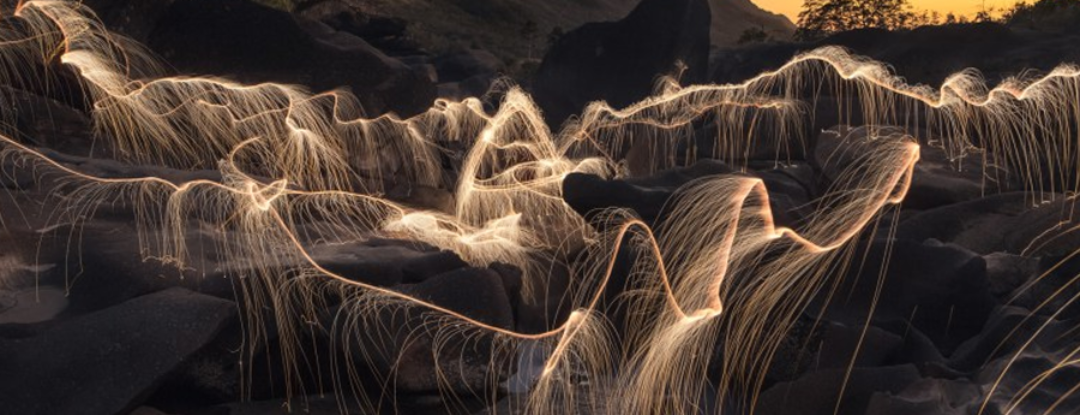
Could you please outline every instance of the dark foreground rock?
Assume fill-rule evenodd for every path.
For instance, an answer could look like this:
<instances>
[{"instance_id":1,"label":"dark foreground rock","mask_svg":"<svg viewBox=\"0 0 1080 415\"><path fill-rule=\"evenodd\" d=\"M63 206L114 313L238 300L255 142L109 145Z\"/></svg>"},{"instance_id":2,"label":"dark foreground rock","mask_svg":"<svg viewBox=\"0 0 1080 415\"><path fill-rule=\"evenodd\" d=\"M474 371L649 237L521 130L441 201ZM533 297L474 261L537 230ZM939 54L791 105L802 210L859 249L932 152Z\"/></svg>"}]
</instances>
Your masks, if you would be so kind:
<instances>
[{"instance_id":1,"label":"dark foreground rock","mask_svg":"<svg viewBox=\"0 0 1080 415\"><path fill-rule=\"evenodd\" d=\"M902 321L928 336L943 354L947 355L961 343L976 335L982 328L996 302L990 291L986 275L986 264L982 257L959 246L942 244L936 241L916 242L902 239L889 242L879 241L870 245L852 271L844 277L836 291L840 297L831 299L830 313L836 319L856 324L874 307L873 320L878 321Z\"/></svg>"},{"instance_id":2,"label":"dark foreground rock","mask_svg":"<svg viewBox=\"0 0 1080 415\"><path fill-rule=\"evenodd\" d=\"M872 397L877 393L897 393L920 379L919 373L913 365L896 366L853 369L848 375L846 368L827 369L810 373L795 381L781 383L760 395L755 413L766 415L791 414L793 408L799 408L798 412L807 415L818 414L822 415L839 413L848 414L865 414ZM839 398L843 404L836 404Z\"/></svg>"},{"instance_id":3,"label":"dark foreground rock","mask_svg":"<svg viewBox=\"0 0 1080 415\"><path fill-rule=\"evenodd\" d=\"M103 311L78 318L30 337L0 339L0 366L4 367L4 376L0 378L0 399L6 413L51 415L62 414L110 415L130 410L149 394L164 377L214 338L220 329L234 316L236 305L229 301L202 295L180 288L174 288L134 299Z\"/></svg>"}]
</instances>

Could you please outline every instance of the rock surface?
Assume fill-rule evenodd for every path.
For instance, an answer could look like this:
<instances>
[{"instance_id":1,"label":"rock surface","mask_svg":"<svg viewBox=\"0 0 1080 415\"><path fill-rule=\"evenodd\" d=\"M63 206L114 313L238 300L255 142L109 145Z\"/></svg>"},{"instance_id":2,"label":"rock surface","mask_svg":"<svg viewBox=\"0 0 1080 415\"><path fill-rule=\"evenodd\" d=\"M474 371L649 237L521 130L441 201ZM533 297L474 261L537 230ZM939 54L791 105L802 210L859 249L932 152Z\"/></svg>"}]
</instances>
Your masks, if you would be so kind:
<instances>
[{"instance_id":1,"label":"rock surface","mask_svg":"<svg viewBox=\"0 0 1080 415\"><path fill-rule=\"evenodd\" d=\"M105 310L68 321L29 337L0 338L0 358L5 374L0 382L0 401L10 413L27 414L95 414L110 415L132 409L171 371L212 340L218 332L235 314L236 305L229 301L202 295L180 288L174 288L131 300Z\"/></svg>"}]
</instances>

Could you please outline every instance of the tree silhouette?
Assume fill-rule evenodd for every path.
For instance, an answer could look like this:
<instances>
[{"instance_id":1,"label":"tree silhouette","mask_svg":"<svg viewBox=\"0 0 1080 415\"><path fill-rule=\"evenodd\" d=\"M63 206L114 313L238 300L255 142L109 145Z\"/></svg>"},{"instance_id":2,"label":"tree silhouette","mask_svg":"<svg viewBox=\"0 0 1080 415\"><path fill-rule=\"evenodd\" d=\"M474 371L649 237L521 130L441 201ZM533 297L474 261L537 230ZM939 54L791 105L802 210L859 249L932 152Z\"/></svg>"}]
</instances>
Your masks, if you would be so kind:
<instances>
[{"instance_id":1,"label":"tree silhouette","mask_svg":"<svg viewBox=\"0 0 1080 415\"><path fill-rule=\"evenodd\" d=\"M1080 27L1080 0L1039 0L1033 3L1018 2L1010 9L1004 10L1002 21L1010 25L1023 27L1029 29L1048 31L1062 31L1075 30Z\"/></svg>"},{"instance_id":2,"label":"tree silhouette","mask_svg":"<svg viewBox=\"0 0 1080 415\"><path fill-rule=\"evenodd\" d=\"M894 29L907 28L924 21L923 16L912 12L908 0L807 0L804 4L799 16L796 38L804 40L818 39L832 33L863 28L871 28Z\"/></svg>"}]
</instances>

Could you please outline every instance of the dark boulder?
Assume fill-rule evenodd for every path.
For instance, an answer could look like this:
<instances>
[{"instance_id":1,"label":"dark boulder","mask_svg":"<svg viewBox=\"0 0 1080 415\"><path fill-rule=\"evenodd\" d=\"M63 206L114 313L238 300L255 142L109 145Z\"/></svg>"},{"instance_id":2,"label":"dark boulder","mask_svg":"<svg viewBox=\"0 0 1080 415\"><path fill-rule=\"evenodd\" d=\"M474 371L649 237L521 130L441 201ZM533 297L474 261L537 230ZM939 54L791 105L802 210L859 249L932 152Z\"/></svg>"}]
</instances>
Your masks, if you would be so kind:
<instances>
[{"instance_id":1,"label":"dark boulder","mask_svg":"<svg viewBox=\"0 0 1080 415\"><path fill-rule=\"evenodd\" d=\"M326 0L322 1L305 1L295 6L293 13L303 18L321 22L336 30L344 32L360 37L380 50L392 56L414 55L421 53L417 45L409 37L407 32L408 22L399 17L376 15L365 11L363 5L347 1Z\"/></svg>"},{"instance_id":2,"label":"dark boulder","mask_svg":"<svg viewBox=\"0 0 1080 415\"><path fill-rule=\"evenodd\" d=\"M1040 269L1040 258L1033 258L1001 252L996 252L983 256L987 266L987 275L991 291L994 295L1001 299L1007 299L1012 292L1031 279L1039 274Z\"/></svg>"},{"instance_id":3,"label":"dark boulder","mask_svg":"<svg viewBox=\"0 0 1080 415\"><path fill-rule=\"evenodd\" d=\"M835 368L812 372L794 381L780 383L762 393L757 400L757 406L754 413L764 415L793 413L792 408L798 408L797 413L806 415L855 414L864 414L871 400L876 393L898 393L920 379L920 374L913 365L862 368L853 368L849 374L847 368Z\"/></svg>"},{"instance_id":4,"label":"dark boulder","mask_svg":"<svg viewBox=\"0 0 1080 415\"><path fill-rule=\"evenodd\" d=\"M1033 273L1017 275L1024 283L1016 288L1009 297L1010 303L1032 310L1035 314L1054 317L1063 320L1069 320L1080 318L1080 303L1076 303L1080 295L1080 259L1071 253L1064 256L1058 255L1048 256L1040 258L1037 269Z\"/></svg>"},{"instance_id":5,"label":"dark boulder","mask_svg":"<svg viewBox=\"0 0 1080 415\"><path fill-rule=\"evenodd\" d=\"M7 87L0 87L0 97L3 107L0 112L5 119L5 125L0 128L0 132L7 137L29 143L33 146L50 148L54 150L77 155L94 155L98 157L107 157L109 153L107 148L100 143L95 147L92 122L81 110L71 107L64 103L54 99L24 90Z\"/></svg>"},{"instance_id":6,"label":"dark boulder","mask_svg":"<svg viewBox=\"0 0 1080 415\"><path fill-rule=\"evenodd\" d=\"M997 302L990 292L986 274L986 264L982 257L959 246L942 244L936 241L922 243L905 240L875 241L868 247L855 247L860 253L851 271L842 278L831 299L826 313L830 319L861 326L874 301L872 321L884 323L899 321L906 322L924 334L947 356L960 344L979 333ZM874 295L880 283L880 295Z\"/></svg>"},{"instance_id":7,"label":"dark boulder","mask_svg":"<svg viewBox=\"0 0 1080 415\"><path fill-rule=\"evenodd\" d=\"M4 367L4 375L0 380L0 402L4 402L4 412L14 414L95 414L110 415L133 409L154 389L160 381L189 357L214 339L218 332L234 317L236 306L233 302L199 294L180 288L174 288L131 300L102 311L74 319L33 336L14 339L0 339L0 366Z\"/></svg>"},{"instance_id":8,"label":"dark boulder","mask_svg":"<svg viewBox=\"0 0 1080 415\"><path fill-rule=\"evenodd\" d=\"M645 177L606 180L598 176L580 173L569 174L563 181L563 199L580 214L586 215L611 207L630 208L642 218L651 222L662 216L662 211L671 198L682 187L696 180L727 175L738 175L761 178L770 196L770 204L776 221L782 225L791 225L809 213L809 202L817 196L817 182L814 170L807 164L778 165L774 163L758 166L761 170L740 171L722 162L714 160L702 160L690 166L670 169Z\"/></svg>"},{"instance_id":9,"label":"dark boulder","mask_svg":"<svg viewBox=\"0 0 1080 415\"><path fill-rule=\"evenodd\" d=\"M644 0L624 19L613 22L588 23L561 36L545 56L534 78L533 93L537 103L544 111L549 125L558 125L571 115L580 113L588 102L604 100L615 107L623 107L652 94L658 76L676 73L678 61L687 66L682 78L684 83L700 83L706 79L710 41L710 8L705 0Z\"/></svg>"},{"instance_id":10,"label":"dark boulder","mask_svg":"<svg viewBox=\"0 0 1080 415\"><path fill-rule=\"evenodd\" d=\"M979 386L969 380L963 379L953 380L947 379L925 378L912 383L897 393L875 393L871 398L866 409L866 414L880 415L965 415L978 412L982 399L983 394Z\"/></svg>"},{"instance_id":11,"label":"dark boulder","mask_svg":"<svg viewBox=\"0 0 1080 415\"><path fill-rule=\"evenodd\" d=\"M485 50L479 49L465 49L436 56L432 61L438 73L439 82L459 82L478 75L493 77L498 72L505 69L503 61L493 54Z\"/></svg>"},{"instance_id":12,"label":"dark boulder","mask_svg":"<svg viewBox=\"0 0 1080 415\"><path fill-rule=\"evenodd\" d=\"M316 263L329 270L352 280L380 286L393 286L403 283L416 283L440 274L468 266L467 264L451 251L440 251L418 244L414 246L387 244L377 244L373 246L366 244L325 244L314 246L309 252Z\"/></svg>"},{"instance_id":13,"label":"dark boulder","mask_svg":"<svg viewBox=\"0 0 1080 415\"><path fill-rule=\"evenodd\" d=\"M921 241L931 238L960 245L980 254L1003 252L1029 256L1071 254L1080 243L1080 234L1072 231L1076 224L1076 219L1069 216L1077 202L1058 195L1056 200L1044 203L1037 203L1039 195L1023 192L994 194L965 202L946 205L924 211L901 221L897 229L897 238Z\"/></svg>"}]
</instances>

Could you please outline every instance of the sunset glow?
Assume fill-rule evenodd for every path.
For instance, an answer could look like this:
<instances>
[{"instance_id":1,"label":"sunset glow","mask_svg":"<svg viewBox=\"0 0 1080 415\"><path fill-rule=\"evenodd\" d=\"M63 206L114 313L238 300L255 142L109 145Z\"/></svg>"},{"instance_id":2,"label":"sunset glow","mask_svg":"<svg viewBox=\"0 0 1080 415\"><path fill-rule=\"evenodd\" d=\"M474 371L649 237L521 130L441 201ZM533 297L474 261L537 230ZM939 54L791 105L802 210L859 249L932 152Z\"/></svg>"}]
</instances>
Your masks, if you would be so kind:
<instances>
[{"instance_id":1,"label":"sunset glow","mask_svg":"<svg viewBox=\"0 0 1080 415\"><path fill-rule=\"evenodd\" d=\"M957 15L973 16L983 8L997 10L1009 8L1016 4L1017 0L910 0L911 5L917 10L937 11L943 16L951 12ZM787 17L793 22L797 22L799 13L803 4L803 0L751 0L756 4L768 11L781 14Z\"/></svg>"}]
</instances>

